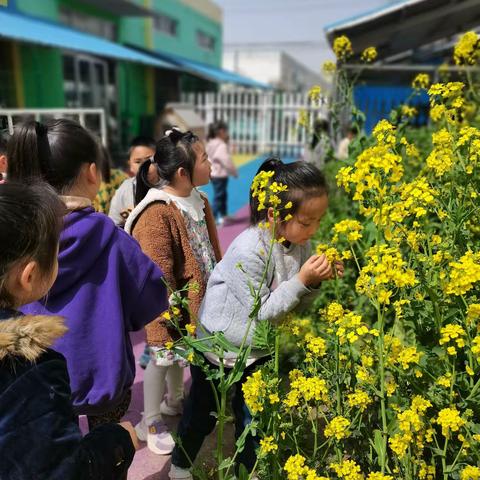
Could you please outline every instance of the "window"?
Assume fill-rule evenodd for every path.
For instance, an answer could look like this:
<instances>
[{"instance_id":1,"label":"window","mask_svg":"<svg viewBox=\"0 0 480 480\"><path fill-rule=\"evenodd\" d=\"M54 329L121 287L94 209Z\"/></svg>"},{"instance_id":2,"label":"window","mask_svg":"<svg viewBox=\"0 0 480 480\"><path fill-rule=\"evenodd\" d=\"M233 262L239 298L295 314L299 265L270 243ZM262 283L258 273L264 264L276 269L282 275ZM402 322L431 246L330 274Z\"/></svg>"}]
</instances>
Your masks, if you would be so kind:
<instances>
[{"instance_id":1,"label":"window","mask_svg":"<svg viewBox=\"0 0 480 480\"><path fill-rule=\"evenodd\" d=\"M154 28L158 31L171 36L176 36L177 34L178 21L166 15L161 14L154 17Z\"/></svg>"},{"instance_id":2,"label":"window","mask_svg":"<svg viewBox=\"0 0 480 480\"><path fill-rule=\"evenodd\" d=\"M82 31L88 33L115 41L117 36L117 29L114 22L81 13L65 7L61 7L60 12L60 21L64 24Z\"/></svg>"},{"instance_id":3,"label":"window","mask_svg":"<svg viewBox=\"0 0 480 480\"><path fill-rule=\"evenodd\" d=\"M212 36L200 30L197 30L197 42L200 47L206 50L210 51L214 51L215 49L215 38Z\"/></svg>"}]
</instances>

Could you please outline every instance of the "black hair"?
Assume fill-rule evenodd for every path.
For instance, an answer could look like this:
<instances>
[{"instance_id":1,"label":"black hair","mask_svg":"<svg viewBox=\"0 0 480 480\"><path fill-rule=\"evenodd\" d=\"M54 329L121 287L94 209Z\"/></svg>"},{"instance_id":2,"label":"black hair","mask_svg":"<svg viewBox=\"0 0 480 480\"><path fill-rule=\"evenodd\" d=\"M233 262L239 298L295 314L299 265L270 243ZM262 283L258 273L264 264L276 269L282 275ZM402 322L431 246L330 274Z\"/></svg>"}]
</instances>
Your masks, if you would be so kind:
<instances>
[{"instance_id":1,"label":"black hair","mask_svg":"<svg viewBox=\"0 0 480 480\"><path fill-rule=\"evenodd\" d=\"M227 123L222 120L218 120L209 125L208 130L207 140L210 140L216 138L221 130L228 130L228 126Z\"/></svg>"},{"instance_id":2,"label":"black hair","mask_svg":"<svg viewBox=\"0 0 480 480\"><path fill-rule=\"evenodd\" d=\"M282 211L280 217L283 219L288 214L294 215L298 210L302 202L307 199L317 196L328 194L328 186L325 178L323 174L318 168L311 164L304 161L300 161L286 164L276 157L271 157L264 161L258 170L257 175L263 171L273 171L274 175L270 180L287 186L288 190L277 194L280 199L283 206L292 201L292 208ZM251 225L255 225L261 222L267 221L268 208L258 211L259 202L257 197L252 197L252 191L250 191L250 221Z\"/></svg>"},{"instance_id":3,"label":"black hair","mask_svg":"<svg viewBox=\"0 0 480 480\"><path fill-rule=\"evenodd\" d=\"M179 168L184 168L192 178L196 159L196 154L193 148L193 144L200 141L199 137L194 134L190 131L182 132L174 126L166 135L157 142L153 162L156 166L161 183L166 184L170 183ZM140 167L136 177L135 206L144 198L150 188L157 187L148 181L148 173L151 163L150 161L146 161Z\"/></svg>"},{"instance_id":4,"label":"black hair","mask_svg":"<svg viewBox=\"0 0 480 480\"><path fill-rule=\"evenodd\" d=\"M314 125L311 139L311 143L310 147L313 151L319 142L321 134L328 134L329 130L329 124L327 120L323 119L316 119L314 123Z\"/></svg>"},{"instance_id":5,"label":"black hair","mask_svg":"<svg viewBox=\"0 0 480 480\"><path fill-rule=\"evenodd\" d=\"M101 152L100 169L102 175L102 179L104 183L109 183L111 178L111 173L112 163L111 156L107 148L102 144L100 148Z\"/></svg>"},{"instance_id":6,"label":"black hair","mask_svg":"<svg viewBox=\"0 0 480 480\"><path fill-rule=\"evenodd\" d=\"M129 150L129 154L130 156L132 152L135 147L146 147L154 149L156 148L156 143L154 139L152 137L148 136L141 135L141 136L134 137L130 143Z\"/></svg>"},{"instance_id":7,"label":"black hair","mask_svg":"<svg viewBox=\"0 0 480 480\"><path fill-rule=\"evenodd\" d=\"M7 131L4 131L0 130L0 155L5 155L7 152L7 147L10 136Z\"/></svg>"},{"instance_id":8,"label":"black hair","mask_svg":"<svg viewBox=\"0 0 480 480\"><path fill-rule=\"evenodd\" d=\"M20 260L37 261L42 272L47 273L52 269L56 258L59 238L63 223L62 218L65 213L65 206L56 193L49 185L41 183L27 185L10 181L0 185L0 257L0 307L7 308L13 308L16 300L12 292L7 291L6 286L9 272Z\"/></svg>"},{"instance_id":9,"label":"black hair","mask_svg":"<svg viewBox=\"0 0 480 480\"><path fill-rule=\"evenodd\" d=\"M94 163L98 165L101 159L99 144L94 136L77 122L67 119L49 120L44 124L34 121L27 122L19 126L15 131L9 143L7 155L9 160L8 173L9 179L21 182L27 182L40 179L45 181L55 188L58 193L66 193L75 184L83 164Z\"/></svg>"}]
</instances>

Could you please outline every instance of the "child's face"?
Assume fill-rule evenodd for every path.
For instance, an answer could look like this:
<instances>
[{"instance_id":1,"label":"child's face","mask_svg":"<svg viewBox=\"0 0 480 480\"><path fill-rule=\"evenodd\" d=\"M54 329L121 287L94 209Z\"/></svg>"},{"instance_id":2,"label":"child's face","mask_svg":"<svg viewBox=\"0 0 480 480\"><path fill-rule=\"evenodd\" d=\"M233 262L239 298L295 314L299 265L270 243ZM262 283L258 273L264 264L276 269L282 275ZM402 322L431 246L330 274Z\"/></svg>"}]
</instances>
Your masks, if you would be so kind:
<instances>
[{"instance_id":1,"label":"child's face","mask_svg":"<svg viewBox=\"0 0 480 480\"><path fill-rule=\"evenodd\" d=\"M192 183L194 187L205 185L209 183L211 170L211 165L206 152L205 147L202 142L195 142L192 147L196 154L196 158L193 173Z\"/></svg>"},{"instance_id":2,"label":"child's face","mask_svg":"<svg viewBox=\"0 0 480 480\"><path fill-rule=\"evenodd\" d=\"M328 195L324 194L303 201L296 212L290 220L286 222L282 222L279 228L277 237L283 237L289 242L293 244L303 245L311 239L318 229L320 222L327 210L328 206Z\"/></svg>"},{"instance_id":3,"label":"child's face","mask_svg":"<svg viewBox=\"0 0 480 480\"><path fill-rule=\"evenodd\" d=\"M136 176L141 165L147 160L154 156L155 150L152 148L145 146L137 146L132 148L128 162L131 174Z\"/></svg>"}]
</instances>

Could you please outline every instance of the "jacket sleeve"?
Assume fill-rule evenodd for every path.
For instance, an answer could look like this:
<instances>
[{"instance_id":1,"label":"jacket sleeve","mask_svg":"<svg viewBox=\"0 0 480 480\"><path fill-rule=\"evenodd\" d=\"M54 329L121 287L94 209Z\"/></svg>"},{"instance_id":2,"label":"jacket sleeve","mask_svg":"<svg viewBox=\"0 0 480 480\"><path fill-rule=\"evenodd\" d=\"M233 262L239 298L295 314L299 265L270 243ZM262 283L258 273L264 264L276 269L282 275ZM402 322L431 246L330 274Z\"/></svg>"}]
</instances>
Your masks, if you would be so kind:
<instances>
[{"instance_id":1,"label":"jacket sleeve","mask_svg":"<svg viewBox=\"0 0 480 480\"><path fill-rule=\"evenodd\" d=\"M65 359L60 354L50 353L51 358L33 367L18 379L15 386L9 394L11 398L2 397L2 405L8 408L8 419L14 427L1 436L2 458L0 465L0 478L6 478L35 478L46 480L110 480L126 473L133 459L134 447L127 431L118 425L106 425L94 430L83 438L78 425L78 419L73 412L68 374ZM8 476L14 471L20 474L14 477Z\"/></svg>"},{"instance_id":2,"label":"jacket sleeve","mask_svg":"<svg viewBox=\"0 0 480 480\"><path fill-rule=\"evenodd\" d=\"M126 324L126 330L131 331L140 330L155 319L168 308L168 295L163 271L143 252L137 241L121 229L117 229L117 235L123 237L122 246L124 263L119 280L119 287L125 300L124 304Z\"/></svg>"},{"instance_id":3,"label":"jacket sleeve","mask_svg":"<svg viewBox=\"0 0 480 480\"><path fill-rule=\"evenodd\" d=\"M297 307L303 297L309 293L309 289L299 280L298 275L280 283L275 289L271 290L272 277L271 266L263 283L262 280L266 266L266 255L262 255L254 249L247 251L237 249L229 255L225 256L221 263L222 275L229 291L242 306L250 313L254 305L254 300L250 288L259 293L261 305L257 315L259 322L264 320L278 322L288 313Z\"/></svg>"},{"instance_id":4,"label":"jacket sleeve","mask_svg":"<svg viewBox=\"0 0 480 480\"><path fill-rule=\"evenodd\" d=\"M110 205L110 209L108 215L114 222L118 226L123 226L126 220L126 216L128 216L128 211L133 209L134 205L127 205L127 198L131 198L133 194L133 186L131 181L128 179L123 182L115 193L113 197Z\"/></svg>"}]
</instances>

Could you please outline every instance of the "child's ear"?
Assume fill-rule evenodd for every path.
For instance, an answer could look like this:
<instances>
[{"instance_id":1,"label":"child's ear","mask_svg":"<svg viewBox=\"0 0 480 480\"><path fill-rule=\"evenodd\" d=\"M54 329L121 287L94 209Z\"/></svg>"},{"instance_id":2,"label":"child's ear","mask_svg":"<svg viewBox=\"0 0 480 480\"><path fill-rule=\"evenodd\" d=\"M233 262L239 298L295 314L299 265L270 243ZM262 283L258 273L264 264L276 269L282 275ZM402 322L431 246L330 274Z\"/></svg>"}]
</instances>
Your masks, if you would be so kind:
<instances>
[{"instance_id":1,"label":"child's ear","mask_svg":"<svg viewBox=\"0 0 480 480\"><path fill-rule=\"evenodd\" d=\"M274 222L274 209L271 207L269 207L267 211L267 218L270 224Z\"/></svg>"},{"instance_id":2,"label":"child's ear","mask_svg":"<svg viewBox=\"0 0 480 480\"><path fill-rule=\"evenodd\" d=\"M7 173L8 165L7 160L7 156L3 154L1 155L0 156L0 173Z\"/></svg>"},{"instance_id":3,"label":"child's ear","mask_svg":"<svg viewBox=\"0 0 480 480\"><path fill-rule=\"evenodd\" d=\"M38 271L38 263L35 261L30 261L25 265L20 268L18 279L19 285L21 289L22 293L21 297L26 297L30 296L34 288Z\"/></svg>"},{"instance_id":4,"label":"child's ear","mask_svg":"<svg viewBox=\"0 0 480 480\"><path fill-rule=\"evenodd\" d=\"M101 173L96 164L95 163L91 163L87 165L86 173L86 177L88 181L88 183L95 184L96 184L100 183L101 179Z\"/></svg>"}]
</instances>

